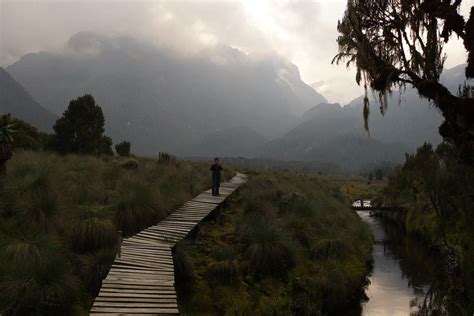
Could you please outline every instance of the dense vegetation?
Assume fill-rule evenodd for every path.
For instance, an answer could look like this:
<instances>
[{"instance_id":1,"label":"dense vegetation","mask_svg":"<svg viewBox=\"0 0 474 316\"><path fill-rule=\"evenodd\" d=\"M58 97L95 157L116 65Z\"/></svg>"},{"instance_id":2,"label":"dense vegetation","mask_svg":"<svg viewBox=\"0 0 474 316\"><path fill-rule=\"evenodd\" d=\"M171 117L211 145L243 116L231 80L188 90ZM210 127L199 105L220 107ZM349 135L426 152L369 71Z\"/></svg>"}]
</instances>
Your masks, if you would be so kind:
<instances>
[{"instance_id":1,"label":"dense vegetation","mask_svg":"<svg viewBox=\"0 0 474 316\"><path fill-rule=\"evenodd\" d=\"M52 153L24 151L13 152L13 158L7 163L8 171L0 180L0 315L55 314L67 315L87 312L115 256L121 231L127 236L157 222L174 209L196 194L209 187L209 173L207 165L176 160L170 155L160 155L166 159L139 159L67 155L61 156Z\"/></svg>"},{"instance_id":2,"label":"dense vegetation","mask_svg":"<svg viewBox=\"0 0 474 316\"><path fill-rule=\"evenodd\" d=\"M249 173L249 181L230 201L216 221L202 225L196 243L178 245L177 254L180 263L175 267L179 276L177 282L182 314L223 314L286 315L290 314L309 315L348 313L345 309L355 301L351 309L357 306L371 265L371 249L372 241L369 229L356 215L348 209L349 199L339 186L324 178L299 176L288 172Z\"/></svg>"},{"instance_id":3,"label":"dense vegetation","mask_svg":"<svg viewBox=\"0 0 474 316\"><path fill-rule=\"evenodd\" d=\"M405 229L407 233L417 236L428 244L437 248L445 260L445 269L448 277L445 283L438 282L427 299L426 309L457 315L471 315L474 310L474 241L474 232L472 228L474 224L474 169L458 159L456 148L452 145L445 143L433 149L431 145L426 144L419 148L415 155L407 155L405 164L400 168L394 176L390 177L388 185L382 190L377 202L389 206L402 206L405 211L397 213L383 214L387 217Z\"/></svg>"}]
</instances>

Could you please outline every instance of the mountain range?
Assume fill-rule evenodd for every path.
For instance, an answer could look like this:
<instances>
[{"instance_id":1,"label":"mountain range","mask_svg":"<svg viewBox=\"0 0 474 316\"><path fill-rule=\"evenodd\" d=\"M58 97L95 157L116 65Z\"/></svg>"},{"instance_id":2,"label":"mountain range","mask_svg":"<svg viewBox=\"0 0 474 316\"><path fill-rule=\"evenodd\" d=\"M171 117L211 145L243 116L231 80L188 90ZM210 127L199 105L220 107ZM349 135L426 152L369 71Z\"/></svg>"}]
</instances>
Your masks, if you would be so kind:
<instances>
[{"instance_id":1,"label":"mountain range","mask_svg":"<svg viewBox=\"0 0 474 316\"><path fill-rule=\"evenodd\" d=\"M38 128L44 131L52 131L52 125L57 118L54 114L47 110L34 100L29 93L2 68L0 66L0 114L4 114L9 113L13 116L29 122Z\"/></svg>"},{"instance_id":2,"label":"mountain range","mask_svg":"<svg viewBox=\"0 0 474 316\"><path fill-rule=\"evenodd\" d=\"M64 52L60 54L41 52L26 55L7 69L37 100L55 114L60 115L66 108L70 100L86 93L92 94L103 110L106 118L106 131L115 141L130 140L133 144L135 152L142 154L155 154L159 151L170 151L179 154L192 154L205 137L230 128L243 127L250 128L266 139L282 135L294 124L305 110L327 100L301 80L297 67L275 54L259 57L250 56L228 46L220 46L192 57L183 57L165 49L161 49L127 37L111 38L91 33L78 33L70 39Z\"/></svg>"},{"instance_id":3,"label":"mountain range","mask_svg":"<svg viewBox=\"0 0 474 316\"><path fill-rule=\"evenodd\" d=\"M378 101L372 100L368 132L364 130L362 114L363 98L358 98L347 105L331 104L314 89L303 82L296 66L276 53L256 56L246 54L230 46L221 45L192 56L181 56L172 51L127 37L112 38L92 33L78 33L69 40L64 51L60 53L43 52L27 54L6 69L17 82L15 90L0 80L0 91L23 91L31 113L44 112L44 116L34 114L28 119L24 111L18 116L42 128L51 126L55 116L62 115L70 100L87 93L92 94L103 110L106 118L106 133L116 141L131 140L134 153L153 156L162 150L188 156L236 156L284 160L333 161L348 169L360 168L385 161L401 162L405 152L412 152L424 142L439 143L438 127L442 121L442 116L413 90L408 88L402 93L394 92L388 100L388 109L383 116L378 109ZM442 79L451 89L456 89L463 79L459 72L460 66L444 72ZM0 71L0 79L9 75Z\"/></svg>"}]
</instances>

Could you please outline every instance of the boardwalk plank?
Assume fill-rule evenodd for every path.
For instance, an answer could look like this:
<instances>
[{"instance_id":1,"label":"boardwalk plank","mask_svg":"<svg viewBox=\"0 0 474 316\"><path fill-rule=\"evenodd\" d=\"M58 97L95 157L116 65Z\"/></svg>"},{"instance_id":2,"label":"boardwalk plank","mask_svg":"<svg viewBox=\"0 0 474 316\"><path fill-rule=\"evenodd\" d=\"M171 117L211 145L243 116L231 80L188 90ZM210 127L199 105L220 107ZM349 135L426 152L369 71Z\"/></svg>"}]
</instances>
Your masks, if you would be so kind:
<instances>
[{"instance_id":1,"label":"boardwalk plank","mask_svg":"<svg viewBox=\"0 0 474 316\"><path fill-rule=\"evenodd\" d=\"M178 313L178 309L172 308L125 308L113 307L109 308L101 307L97 307L99 308L94 308L93 307L92 312L112 313L121 314L129 314L142 313L153 314L160 313L158 314L167 313Z\"/></svg>"}]
</instances>

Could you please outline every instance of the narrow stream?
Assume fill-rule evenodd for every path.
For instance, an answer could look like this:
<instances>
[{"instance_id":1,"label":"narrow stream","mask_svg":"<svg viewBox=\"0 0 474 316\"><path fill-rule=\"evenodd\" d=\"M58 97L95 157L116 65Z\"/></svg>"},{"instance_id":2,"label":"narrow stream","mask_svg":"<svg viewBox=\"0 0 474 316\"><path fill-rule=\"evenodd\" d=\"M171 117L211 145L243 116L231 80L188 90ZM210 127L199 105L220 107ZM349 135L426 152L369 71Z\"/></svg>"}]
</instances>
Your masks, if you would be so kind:
<instances>
[{"instance_id":1,"label":"narrow stream","mask_svg":"<svg viewBox=\"0 0 474 316\"><path fill-rule=\"evenodd\" d=\"M442 265L433 253L419 242L407 236L394 227L382 222L380 218L369 216L369 212L359 211L358 215L369 225L374 237L375 243L373 249L374 268L370 278L370 284L366 290L368 301L362 303L362 315L416 315L426 296L437 276Z\"/></svg>"}]
</instances>

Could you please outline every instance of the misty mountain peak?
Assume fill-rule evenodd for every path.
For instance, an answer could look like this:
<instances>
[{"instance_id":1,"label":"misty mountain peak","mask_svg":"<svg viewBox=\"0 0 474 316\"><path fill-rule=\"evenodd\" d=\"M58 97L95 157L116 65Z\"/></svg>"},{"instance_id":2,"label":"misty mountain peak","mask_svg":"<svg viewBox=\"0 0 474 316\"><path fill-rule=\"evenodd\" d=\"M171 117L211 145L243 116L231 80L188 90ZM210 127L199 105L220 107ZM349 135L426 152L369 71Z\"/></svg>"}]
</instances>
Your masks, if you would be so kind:
<instances>
[{"instance_id":1,"label":"misty mountain peak","mask_svg":"<svg viewBox=\"0 0 474 316\"><path fill-rule=\"evenodd\" d=\"M184 56L146 42L129 37L110 37L88 32L81 32L71 37L64 52L33 54L8 67L8 71L42 104L55 114L62 114L70 100L86 93L92 94L101 106L107 119L106 125L107 133L117 139L130 139L139 153L152 153L164 150L180 153L189 153L190 148L214 131L224 131L231 125L253 130L268 139L280 136L293 126L303 111L326 100L301 80L297 67L289 61L272 53L258 59L228 45L219 45L193 56ZM153 139L152 145L147 139Z\"/></svg>"},{"instance_id":2,"label":"misty mountain peak","mask_svg":"<svg viewBox=\"0 0 474 316\"><path fill-rule=\"evenodd\" d=\"M68 51L80 54L91 55L99 54L105 47L111 44L111 41L107 37L91 32L80 32L72 36L71 36L66 45L66 48Z\"/></svg>"}]
</instances>

